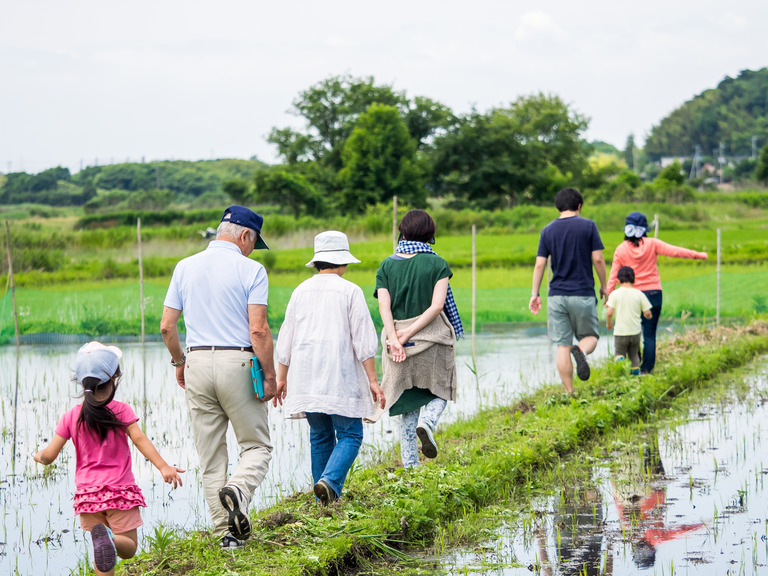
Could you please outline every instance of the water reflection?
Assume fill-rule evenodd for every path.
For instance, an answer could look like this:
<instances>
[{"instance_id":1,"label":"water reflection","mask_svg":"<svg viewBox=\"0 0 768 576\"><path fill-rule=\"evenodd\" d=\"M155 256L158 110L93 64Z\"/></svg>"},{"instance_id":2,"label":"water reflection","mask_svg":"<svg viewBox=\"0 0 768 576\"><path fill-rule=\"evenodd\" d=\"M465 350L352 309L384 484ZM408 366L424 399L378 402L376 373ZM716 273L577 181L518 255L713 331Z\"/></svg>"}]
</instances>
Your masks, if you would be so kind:
<instances>
[{"instance_id":1,"label":"water reflection","mask_svg":"<svg viewBox=\"0 0 768 576\"><path fill-rule=\"evenodd\" d=\"M31 461L31 453L49 441L59 417L78 401L78 386L70 380L70 365L80 344L75 343L23 345L21 358L15 471L11 466L13 407L16 356L14 347L0 347L0 415L3 421L0 448L0 512L4 519L0 542L0 574L58 574L72 570L90 554L71 505L74 488L74 449L68 444L53 467L44 468ZM161 524L181 530L204 530L207 517L196 455L189 428L183 392L176 384L162 343L148 344L144 352L139 344L122 343L124 377L116 398L131 405L140 417L140 425L168 462L186 469L183 488L171 492L151 464L133 449L133 472L149 506L141 511L145 524L139 535L152 534L153 527ZM484 407L510 404L544 383L557 381L553 352L541 328L524 327L517 331L479 336L476 346L478 357L472 360L470 339L459 341L457 363L459 383L458 402L450 404L442 420L446 423L473 414ZM270 409L270 428L274 450L268 475L254 496L254 507L265 507L294 492L311 489L308 426L302 421L286 420L281 409ZM397 438L397 424L386 417L376 424L366 426L361 461L375 457L380 450L387 449ZM238 447L230 430L227 443L230 454L237 454ZM596 358L607 356L607 339L602 339Z\"/></svg>"},{"instance_id":2,"label":"water reflection","mask_svg":"<svg viewBox=\"0 0 768 576\"><path fill-rule=\"evenodd\" d=\"M687 423L647 439L642 449L617 447L605 462L587 469L587 480L571 481L575 484L535 502L531 517L502 527L494 540L485 544L480 551L458 551L446 559L441 574L452 575L471 573L500 576L523 576L532 572L552 576L580 575L711 574L768 574L768 493L764 489L768 438L761 430L768 417L767 365L762 365L753 380L755 391L751 398L730 406L712 406L692 412Z\"/></svg>"}]
</instances>

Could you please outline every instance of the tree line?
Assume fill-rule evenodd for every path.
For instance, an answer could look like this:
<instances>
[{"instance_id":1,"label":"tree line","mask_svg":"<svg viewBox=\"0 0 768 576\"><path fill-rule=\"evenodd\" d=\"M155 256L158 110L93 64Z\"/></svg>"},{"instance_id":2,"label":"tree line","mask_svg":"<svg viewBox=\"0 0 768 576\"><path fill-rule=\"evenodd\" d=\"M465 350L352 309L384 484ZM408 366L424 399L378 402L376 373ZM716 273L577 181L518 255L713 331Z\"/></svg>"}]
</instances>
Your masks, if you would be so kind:
<instances>
[{"instance_id":1,"label":"tree line","mask_svg":"<svg viewBox=\"0 0 768 576\"><path fill-rule=\"evenodd\" d=\"M768 68L757 72L744 71L737 79L729 79L674 112L652 131L643 150L630 134L623 152L606 143L585 141L589 120L556 95L539 93L518 98L508 105L456 114L444 104L424 96L413 96L375 81L373 77L332 76L302 91L292 103L291 112L303 120L301 129L275 127L266 139L275 146L280 162L271 166L255 160L133 163L89 167L73 175L61 166L33 175L21 172L0 176L0 204L33 202L46 204L84 206L86 213L124 210L163 210L176 204L202 210L230 203L269 205L296 216L320 217L335 213L361 214L374 205L390 202L394 195L409 206L422 207L435 197L450 208L496 209L549 203L555 192L566 185L579 186L592 201L685 201L692 197L693 188L707 185L706 174L693 176L692 160L674 163L662 170L653 155L680 152L693 141L709 142L721 137L726 125L740 126L739 147L767 117L764 87L768 89ZM768 181L768 144L757 158L747 158L736 164L720 167L719 180L744 178ZM733 105L734 110L721 111L717 131L702 131L712 102ZM744 114L756 114L751 124Z\"/></svg>"}]
</instances>

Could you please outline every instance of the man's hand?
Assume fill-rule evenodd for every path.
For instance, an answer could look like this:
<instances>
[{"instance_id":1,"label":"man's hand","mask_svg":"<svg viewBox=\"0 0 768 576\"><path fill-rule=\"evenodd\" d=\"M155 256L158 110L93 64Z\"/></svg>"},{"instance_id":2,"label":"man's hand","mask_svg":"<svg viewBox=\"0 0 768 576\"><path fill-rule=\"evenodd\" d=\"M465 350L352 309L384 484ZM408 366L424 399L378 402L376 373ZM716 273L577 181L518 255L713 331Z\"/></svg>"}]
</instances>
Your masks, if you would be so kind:
<instances>
[{"instance_id":1,"label":"man's hand","mask_svg":"<svg viewBox=\"0 0 768 576\"><path fill-rule=\"evenodd\" d=\"M532 295L529 304L529 309L534 315L538 315L541 309L542 305L541 299L540 295Z\"/></svg>"},{"instance_id":2,"label":"man's hand","mask_svg":"<svg viewBox=\"0 0 768 576\"><path fill-rule=\"evenodd\" d=\"M176 367L176 376L177 382L182 389L185 389L185 376L184 372L185 368L185 364L180 366Z\"/></svg>"}]
</instances>

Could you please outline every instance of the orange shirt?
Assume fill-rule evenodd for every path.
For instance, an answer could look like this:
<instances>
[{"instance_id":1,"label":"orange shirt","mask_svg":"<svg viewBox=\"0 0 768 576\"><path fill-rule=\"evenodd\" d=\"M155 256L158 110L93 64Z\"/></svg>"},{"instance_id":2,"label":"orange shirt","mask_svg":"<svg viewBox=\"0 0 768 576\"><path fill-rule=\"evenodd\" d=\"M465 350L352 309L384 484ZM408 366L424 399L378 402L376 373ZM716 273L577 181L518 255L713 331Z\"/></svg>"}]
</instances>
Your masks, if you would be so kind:
<instances>
[{"instance_id":1,"label":"orange shirt","mask_svg":"<svg viewBox=\"0 0 768 576\"><path fill-rule=\"evenodd\" d=\"M657 238L643 237L638 246L629 241L622 242L615 250L608 282L608 294L616 288L618 270L625 265L633 268L635 276L634 288L642 291L661 290L661 284L657 264L657 256L661 255L671 257L693 259L707 259L707 254L665 243Z\"/></svg>"}]
</instances>

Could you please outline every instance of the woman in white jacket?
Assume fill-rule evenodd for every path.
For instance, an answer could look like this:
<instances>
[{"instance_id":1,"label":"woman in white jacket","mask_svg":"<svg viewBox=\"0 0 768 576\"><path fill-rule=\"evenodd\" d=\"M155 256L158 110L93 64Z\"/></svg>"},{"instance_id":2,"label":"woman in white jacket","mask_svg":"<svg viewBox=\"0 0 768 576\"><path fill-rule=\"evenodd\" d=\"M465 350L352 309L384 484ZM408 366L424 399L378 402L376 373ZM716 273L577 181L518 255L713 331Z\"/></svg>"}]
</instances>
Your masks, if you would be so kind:
<instances>
[{"instance_id":1,"label":"woman in white jacket","mask_svg":"<svg viewBox=\"0 0 768 576\"><path fill-rule=\"evenodd\" d=\"M374 358L378 344L377 334L362 291L358 286L342 278L348 264L361 262L350 253L347 235L336 231L328 231L317 235L314 242L315 253L313 259L305 266L317 268L318 273L298 286L292 294L277 341L277 392L273 405L284 402L288 418L306 418L310 426L311 464L315 496L324 505L339 499L347 475L359 451L363 438L362 419L373 414L375 403L384 408L385 399L377 378Z\"/></svg>"}]
</instances>

